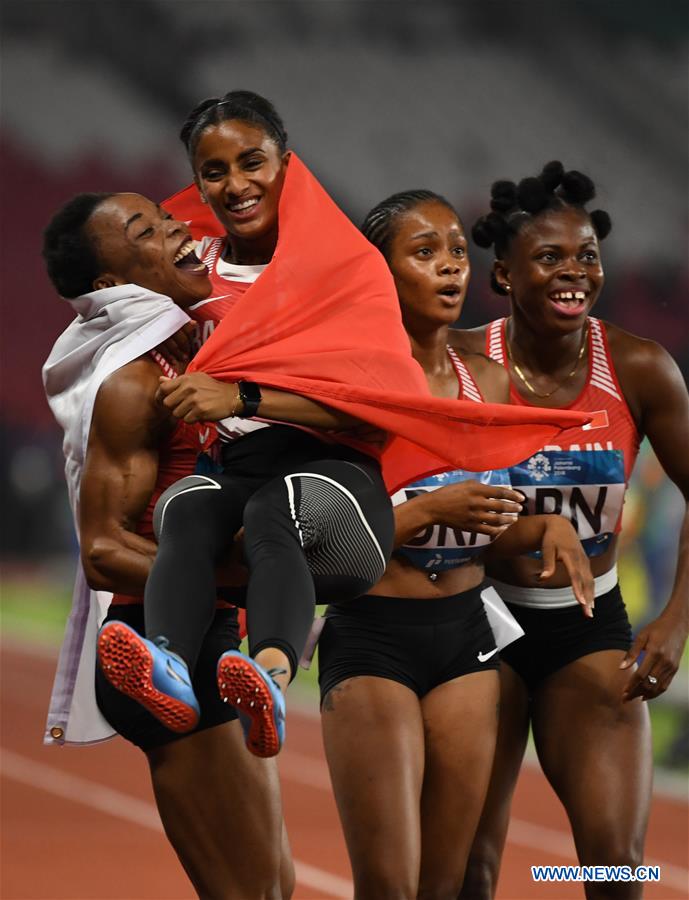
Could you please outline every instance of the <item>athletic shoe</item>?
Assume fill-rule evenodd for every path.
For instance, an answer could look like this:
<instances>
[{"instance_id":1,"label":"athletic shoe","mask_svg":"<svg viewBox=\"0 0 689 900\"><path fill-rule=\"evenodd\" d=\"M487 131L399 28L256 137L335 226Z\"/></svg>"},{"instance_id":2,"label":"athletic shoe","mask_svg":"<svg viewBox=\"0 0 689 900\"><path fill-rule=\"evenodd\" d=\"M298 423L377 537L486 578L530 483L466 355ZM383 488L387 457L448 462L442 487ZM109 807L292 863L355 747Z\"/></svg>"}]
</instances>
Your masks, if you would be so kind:
<instances>
[{"instance_id":1,"label":"athletic shoe","mask_svg":"<svg viewBox=\"0 0 689 900\"><path fill-rule=\"evenodd\" d=\"M285 671L274 669L266 671L254 660L238 651L233 650L225 653L219 659L217 670L218 685L221 698L236 708L244 734L247 747L254 755L265 758L274 756L280 751L285 735L285 704L283 694L271 675Z\"/></svg>"},{"instance_id":2,"label":"athletic shoe","mask_svg":"<svg viewBox=\"0 0 689 900\"><path fill-rule=\"evenodd\" d=\"M167 639L159 638L154 642L141 637L136 631L124 622L114 620L106 623L98 633L97 650L103 673L114 687L139 703L171 731L179 733L189 732L199 723L200 709L191 684L191 680L187 665L180 657L167 649Z\"/></svg>"}]
</instances>

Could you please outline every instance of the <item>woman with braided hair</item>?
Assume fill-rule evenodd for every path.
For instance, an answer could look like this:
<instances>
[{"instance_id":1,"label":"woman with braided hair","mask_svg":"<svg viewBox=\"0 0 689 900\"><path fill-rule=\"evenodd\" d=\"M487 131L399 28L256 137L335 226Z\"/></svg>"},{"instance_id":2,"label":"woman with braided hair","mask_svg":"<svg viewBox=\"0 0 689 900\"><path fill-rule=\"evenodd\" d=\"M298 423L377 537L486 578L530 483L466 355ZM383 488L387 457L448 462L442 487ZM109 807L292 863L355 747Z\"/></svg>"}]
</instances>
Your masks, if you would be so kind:
<instances>
[{"instance_id":1,"label":"woman with braided hair","mask_svg":"<svg viewBox=\"0 0 689 900\"><path fill-rule=\"evenodd\" d=\"M490 213L477 221L471 233L478 246L495 248L492 288L510 300L510 316L474 330L455 332L455 347L485 353L506 368L510 377L512 404L585 411L592 417L589 425L566 430L557 440L510 470L511 484L526 496L525 514L558 512L570 519L591 562L597 594L593 619L581 617L567 572L559 565L548 587L536 586L540 562L531 555L491 561L488 575L527 635L502 653L500 724L491 784L470 858L462 898L490 898L495 892L512 797L531 724L541 767L567 811L581 864L638 865L642 859L651 792L652 766L648 711L644 704L666 690L677 669L689 628L689 515L682 529L677 573L673 590L662 615L642 629L634 640L617 580L615 563L624 495L642 437L647 436L667 474L689 500L689 398L678 367L663 348L590 315L605 282L598 244L611 232L610 216L601 210L586 210L595 193L592 180L553 161L535 178L493 184ZM587 883L588 898L642 896L640 883Z\"/></svg>"},{"instance_id":2,"label":"woman with braided hair","mask_svg":"<svg viewBox=\"0 0 689 900\"><path fill-rule=\"evenodd\" d=\"M356 897L456 897L462 885L465 865L488 785L497 729L499 647L507 642L487 616L502 609L497 598L484 590L484 564L492 556L543 549L542 584L554 570L556 556L565 563L583 607L593 600L593 580L572 524L559 516L518 517L523 496L511 488L504 468L477 473L457 470L415 480L392 495L395 508L395 550L381 581L363 597L345 604L330 603L318 646L324 744L352 867ZM394 278L402 317L412 348L434 396L459 397L477 404L508 401L509 380L503 368L479 353L458 355L448 347L449 328L462 311L470 274L466 237L458 215L446 199L427 190L396 193L373 208L362 225L363 234L383 253Z\"/></svg>"}]
</instances>

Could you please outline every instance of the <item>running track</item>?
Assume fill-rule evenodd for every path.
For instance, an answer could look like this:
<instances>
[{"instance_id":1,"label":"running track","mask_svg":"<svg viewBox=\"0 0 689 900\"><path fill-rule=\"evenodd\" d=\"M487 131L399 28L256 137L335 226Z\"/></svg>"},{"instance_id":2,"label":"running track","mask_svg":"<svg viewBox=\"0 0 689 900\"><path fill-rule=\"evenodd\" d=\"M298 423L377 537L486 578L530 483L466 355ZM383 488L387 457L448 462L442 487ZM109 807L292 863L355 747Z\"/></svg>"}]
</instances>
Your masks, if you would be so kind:
<instances>
[{"instance_id":1,"label":"running track","mask_svg":"<svg viewBox=\"0 0 689 900\"><path fill-rule=\"evenodd\" d=\"M147 768L140 753L119 739L92 748L74 749L45 748L42 744L43 724L54 666L54 650L9 641L2 644L2 867L0 897L6 900L175 900L194 896L161 830L148 781ZM350 874L322 751L318 717L292 706L288 713L288 741L280 759L285 813L297 869L295 900L328 900L352 897ZM576 862L565 818L549 787L536 769L527 766L520 781L499 892L499 900L545 900L583 896L579 885L533 884L530 875L530 864L572 864ZM648 864L661 864L661 883L647 886L646 898L689 898L689 808L686 801L659 796L655 797L647 846Z\"/></svg>"}]
</instances>

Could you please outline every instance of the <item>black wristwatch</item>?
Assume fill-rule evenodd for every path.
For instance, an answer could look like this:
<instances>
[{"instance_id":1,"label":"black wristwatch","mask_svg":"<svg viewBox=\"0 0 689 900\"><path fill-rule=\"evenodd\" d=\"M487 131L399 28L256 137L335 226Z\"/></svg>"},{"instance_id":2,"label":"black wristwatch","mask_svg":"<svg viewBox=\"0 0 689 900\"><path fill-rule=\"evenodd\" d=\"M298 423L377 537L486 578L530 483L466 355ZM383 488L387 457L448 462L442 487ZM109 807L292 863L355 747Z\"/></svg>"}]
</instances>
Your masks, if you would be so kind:
<instances>
[{"instance_id":1,"label":"black wristwatch","mask_svg":"<svg viewBox=\"0 0 689 900\"><path fill-rule=\"evenodd\" d=\"M254 382L238 381L239 396L243 405L243 412L236 414L243 418L252 418L257 414L262 398L260 386Z\"/></svg>"}]
</instances>

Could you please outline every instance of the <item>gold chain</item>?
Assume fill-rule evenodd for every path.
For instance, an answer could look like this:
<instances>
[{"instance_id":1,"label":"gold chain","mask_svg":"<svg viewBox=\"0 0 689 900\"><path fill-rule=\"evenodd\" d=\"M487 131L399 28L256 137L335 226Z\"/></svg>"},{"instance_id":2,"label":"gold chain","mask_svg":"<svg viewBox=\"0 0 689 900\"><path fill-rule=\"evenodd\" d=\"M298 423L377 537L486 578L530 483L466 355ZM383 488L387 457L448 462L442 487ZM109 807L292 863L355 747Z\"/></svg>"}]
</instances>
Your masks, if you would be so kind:
<instances>
[{"instance_id":1,"label":"gold chain","mask_svg":"<svg viewBox=\"0 0 689 900\"><path fill-rule=\"evenodd\" d=\"M510 344L506 336L505 340L508 358L515 372L530 392L536 397L540 399L546 399L550 397L564 386L568 380L574 376L578 370L586 349L589 330L588 320L587 322L580 349L574 367L554 389L547 393L540 393L535 390L522 371L514 359L510 348Z\"/></svg>"}]
</instances>

